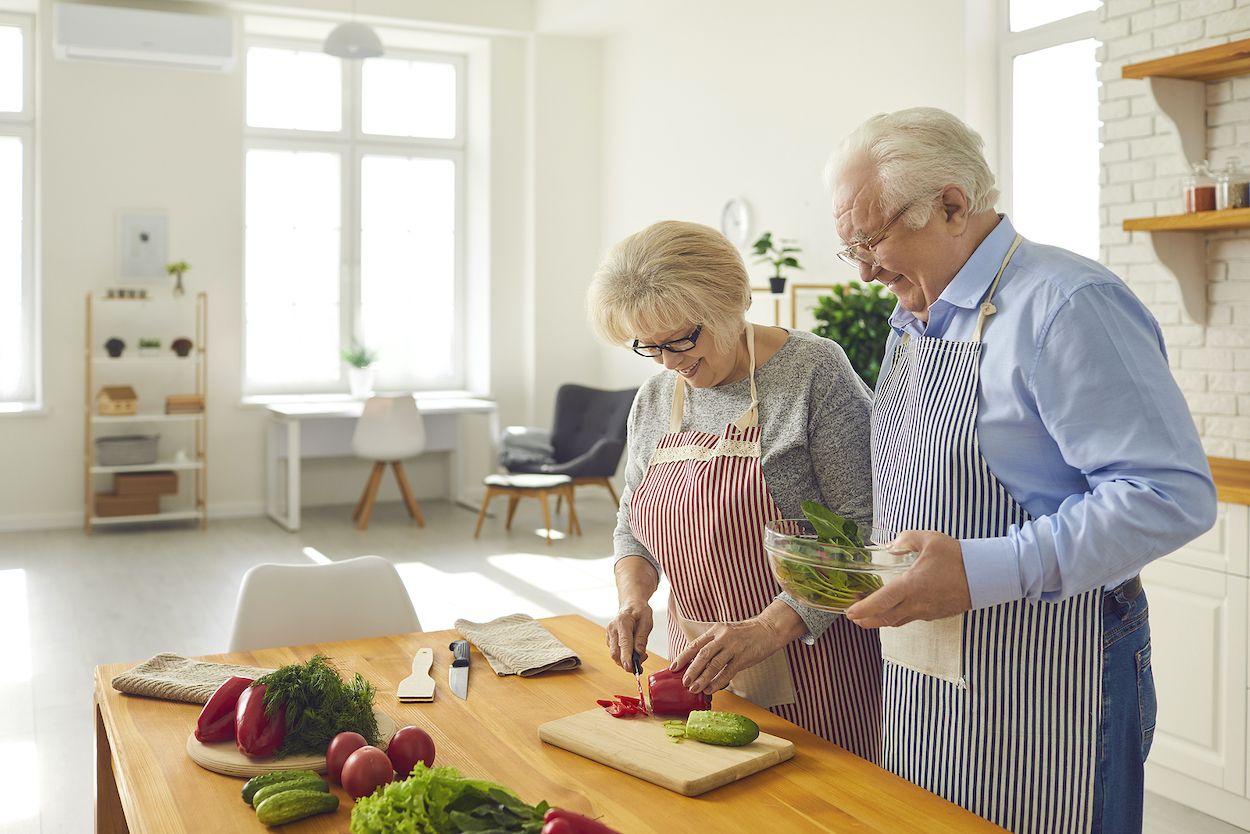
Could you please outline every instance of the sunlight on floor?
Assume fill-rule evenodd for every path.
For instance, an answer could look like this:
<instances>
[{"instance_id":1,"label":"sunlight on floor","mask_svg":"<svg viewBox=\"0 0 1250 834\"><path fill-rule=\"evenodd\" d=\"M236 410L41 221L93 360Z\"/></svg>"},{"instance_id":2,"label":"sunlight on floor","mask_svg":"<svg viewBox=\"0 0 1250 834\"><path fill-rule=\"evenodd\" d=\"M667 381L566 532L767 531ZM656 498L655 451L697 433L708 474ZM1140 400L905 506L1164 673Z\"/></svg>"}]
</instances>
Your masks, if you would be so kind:
<instances>
[{"instance_id":1,"label":"sunlight on floor","mask_svg":"<svg viewBox=\"0 0 1250 834\"><path fill-rule=\"evenodd\" d=\"M35 818L40 809L38 777L39 773L36 743L32 739L31 740L0 741L0 825Z\"/></svg>"},{"instance_id":2,"label":"sunlight on floor","mask_svg":"<svg viewBox=\"0 0 1250 834\"><path fill-rule=\"evenodd\" d=\"M30 683L32 675L30 643L30 628L25 569L0 571L0 686Z\"/></svg>"}]
</instances>

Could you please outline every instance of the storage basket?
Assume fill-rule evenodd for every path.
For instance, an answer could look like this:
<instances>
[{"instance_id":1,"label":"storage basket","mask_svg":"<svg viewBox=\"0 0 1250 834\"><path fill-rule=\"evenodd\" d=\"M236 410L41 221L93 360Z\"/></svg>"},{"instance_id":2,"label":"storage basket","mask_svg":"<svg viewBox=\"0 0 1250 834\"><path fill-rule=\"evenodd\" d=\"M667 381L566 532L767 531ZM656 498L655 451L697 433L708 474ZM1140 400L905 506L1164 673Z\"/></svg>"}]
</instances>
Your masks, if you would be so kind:
<instances>
[{"instance_id":1,"label":"storage basket","mask_svg":"<svg viewBox=\"0 0 1250 834\"><path fill-rule=\"evenodd\" d=\"M157 460L159 434L148 435L123 435L95 438L98 465L105 466L142 465L153 463Z\"/></svg>"}]
</instances>

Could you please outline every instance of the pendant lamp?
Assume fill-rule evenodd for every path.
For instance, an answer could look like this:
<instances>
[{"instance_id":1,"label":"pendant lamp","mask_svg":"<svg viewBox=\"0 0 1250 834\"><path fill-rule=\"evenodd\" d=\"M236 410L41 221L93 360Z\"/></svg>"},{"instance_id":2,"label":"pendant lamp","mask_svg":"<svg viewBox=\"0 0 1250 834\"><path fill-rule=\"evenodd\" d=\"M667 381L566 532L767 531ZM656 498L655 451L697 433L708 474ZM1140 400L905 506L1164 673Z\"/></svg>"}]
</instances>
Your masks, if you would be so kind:
<instances>
[{"instance_id":1,"label":"pendant lamp","mask_svg":"<svg viewBox=\"0 0 1250 834\"><path fill-rule=\"evenodd\" d=\"M356 60L382 56L384 52L383 46L377 33L368 25L355 20L355 2L352 6L353 20L339 24L329 33L322 48L326 53L340 58Z\"/></svg>"}]
</instances>

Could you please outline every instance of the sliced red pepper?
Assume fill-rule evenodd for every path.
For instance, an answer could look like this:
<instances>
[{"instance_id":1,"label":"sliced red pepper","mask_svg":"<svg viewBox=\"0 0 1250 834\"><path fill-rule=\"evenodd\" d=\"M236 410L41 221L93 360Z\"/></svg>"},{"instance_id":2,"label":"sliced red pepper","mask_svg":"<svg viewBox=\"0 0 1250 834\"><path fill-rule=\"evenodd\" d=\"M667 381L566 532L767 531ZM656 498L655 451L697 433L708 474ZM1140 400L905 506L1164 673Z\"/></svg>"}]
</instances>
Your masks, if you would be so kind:
<instances>
[{"instance_id":1,"label":"sliced red pepper","mask_svg":"<svg viewBox=\"0 0 1250 834\"><path fill-rule=\"evenodd\" d=\"M624 718L647 714L639 699L617 695L613 701L600 699L595 702L613 717Z\"/></svg>"},{"instance_id":2,"label":"sliced red pepper","mask_svg":"<svg viewBox=\"0 0 1250 834\"><path fill-rule=\"evenodd\" d=\"M246 688L250 686L253 680L245 677L233 676L223 683L212 695L200 713L195 730L195 736L200 742L208 743L235 739L236 725L236 708L239 697Z\"/></svg>"},{"instance_id":3,"label":"sliced red pepper","mask_svg":"<svg viewBox=\"0 0 1250 834\"><path fill-rule=\"evenodd\" d=\"M236 744L241 753L251 757L262 757L272 755L281 744L285 736L285 705L280 706L276 714L271 717L267 716L264 705L264 696L268 686L261 684L249 687L243 691L238 700L236 726Z\"/></svg>"}]
</instances>

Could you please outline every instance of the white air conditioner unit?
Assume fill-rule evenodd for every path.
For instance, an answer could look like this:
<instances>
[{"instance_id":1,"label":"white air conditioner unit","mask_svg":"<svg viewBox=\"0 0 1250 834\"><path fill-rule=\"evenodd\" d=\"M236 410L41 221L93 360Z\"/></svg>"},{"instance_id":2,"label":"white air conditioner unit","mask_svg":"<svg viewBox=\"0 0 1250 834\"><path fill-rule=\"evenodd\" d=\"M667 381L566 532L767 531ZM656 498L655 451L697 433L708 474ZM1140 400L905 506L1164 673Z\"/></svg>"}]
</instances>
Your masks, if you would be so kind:
<instances>
[{"instance_id":1,"label":"white air conditioner unit","mask_svg":"<svg viewBox=\"0 0 1250 834\"><path fill-rule=\"evenodd\" d=\"M57 58L121 62L223 71L229 70L234 64L233 23L231 17L154 11L109 6L57 3L55 7L54 50Z\"/></svg>"}]
</instances>

